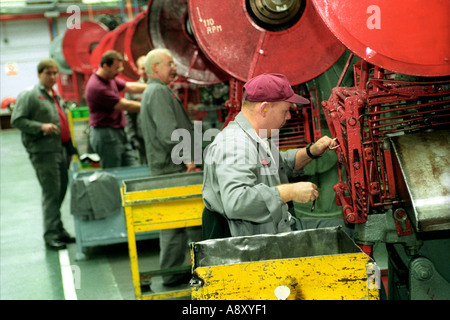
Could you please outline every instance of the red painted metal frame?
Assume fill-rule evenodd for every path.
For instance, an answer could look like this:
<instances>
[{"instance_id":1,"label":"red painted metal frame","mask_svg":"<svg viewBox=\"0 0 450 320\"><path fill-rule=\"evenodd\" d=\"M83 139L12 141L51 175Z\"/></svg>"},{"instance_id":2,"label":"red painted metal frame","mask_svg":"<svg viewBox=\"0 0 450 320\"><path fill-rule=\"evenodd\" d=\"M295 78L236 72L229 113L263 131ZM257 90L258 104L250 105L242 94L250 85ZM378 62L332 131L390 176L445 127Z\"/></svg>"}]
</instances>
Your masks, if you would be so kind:
<instances>
[{"instance_id":1,"label":"red painted metal frame","mask_svg":"<svg viewBox=\"0 0 450 320\"><path fill-rule=\"evenodd\" d=\"M383 210L388 206L398 209L402 206L401 195L405 193L399 180L403 178L394 157L384 139L390 134L401 132L405 133L448 126L450 122L450 80L446 79L434 82L411 82L395 80L393 74L362 61L354 65L355 87L335 87L328 101L322 102L325 117L332 136L336 138L340 147L335 150L338 158L339 167L339 183L334 186L337 204L342 206L344 218L349 223L363 223L367 221L367 215L377 210Z\"/></svg>"}]
</instances>

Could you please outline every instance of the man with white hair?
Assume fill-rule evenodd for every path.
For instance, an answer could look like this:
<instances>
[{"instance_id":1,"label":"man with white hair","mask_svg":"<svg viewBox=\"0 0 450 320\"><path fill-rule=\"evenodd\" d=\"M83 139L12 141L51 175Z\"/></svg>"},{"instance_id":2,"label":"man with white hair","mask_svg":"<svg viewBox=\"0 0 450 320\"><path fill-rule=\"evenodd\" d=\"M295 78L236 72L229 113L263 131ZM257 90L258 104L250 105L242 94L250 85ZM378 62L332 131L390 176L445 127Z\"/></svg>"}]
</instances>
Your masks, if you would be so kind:
<instances>
[{"instance_id":1,"label":"man with white hair","mask_svg":"<svg viewBox=\"0 0 450 320\"><path fill-rule=\"evenodd\" d=\"M191 158L193 154L193 145L190 154L182 154L183 163L174 162L171 156L173 148L179 143L171 140L172 134L177 129L188 130L193 138L193 126L181 102L169 86L175 79L177 75L177 70L172 55L168 49L154 49L147 54L145 69L149 79L141 101L141 114L142 130L149 167L152 175L157 175L188 172L193 172L197 169ZM182 266L186 258L188 237L192 241L201 241L201 227L196 227L175 229L161 230L160 235L160 268L164 269ZM167 286L173 286L189 281L190 274L163 275L163 283Z\"/></svg>"}]
</instances>

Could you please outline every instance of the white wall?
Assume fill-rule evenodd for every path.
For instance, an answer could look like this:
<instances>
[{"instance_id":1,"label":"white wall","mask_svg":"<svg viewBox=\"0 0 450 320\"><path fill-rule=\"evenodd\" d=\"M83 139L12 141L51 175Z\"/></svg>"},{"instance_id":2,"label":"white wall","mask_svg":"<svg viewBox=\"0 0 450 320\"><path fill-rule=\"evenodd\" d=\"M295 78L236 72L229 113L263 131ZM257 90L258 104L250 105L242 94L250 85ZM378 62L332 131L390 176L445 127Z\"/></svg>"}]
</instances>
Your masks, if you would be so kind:
<instances>
[{"instance_id":1,"label":"white wall","mask_svg":"<svg viewBox=\"0 0 450 320\"><path fill-rule=\"evenodd\" d=\"M0 62L1 66L0 75L0 101L9 96L16 98L19 93L26 88L34 85L38 82L37 73L37 64L42 59L50 57L51 30L47 19L34 19L30 20L22 20L2 21L0 28ZM63 17L54 19L53 28L54 36L62 34L66 31L67 17ZM6 63L14 63L17 67L17 75L11 76L6 75Z\"/></svg>"}]
</instances>

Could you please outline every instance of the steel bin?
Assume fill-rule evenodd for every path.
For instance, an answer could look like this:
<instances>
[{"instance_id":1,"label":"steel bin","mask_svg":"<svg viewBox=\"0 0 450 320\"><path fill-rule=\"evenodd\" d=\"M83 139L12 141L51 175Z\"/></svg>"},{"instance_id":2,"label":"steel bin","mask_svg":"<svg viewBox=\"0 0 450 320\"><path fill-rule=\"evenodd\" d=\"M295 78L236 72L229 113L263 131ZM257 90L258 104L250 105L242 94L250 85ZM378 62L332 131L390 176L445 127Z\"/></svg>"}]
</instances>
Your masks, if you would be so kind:
<instances>
[{"instance_id":1,"label":"steel bin","mask_svg":"<svg viewBox=\"0 0 450 320\"><path fill-rule=\"evenodd\" d=\"M381 283L379 270L373 260L363 252L340 227L298 231L272 235L261 235L245 237L236 237L203 241L191 244L191 253L193 261L193 278L191 282L192 298L196 300L266 300L273 299L304 300L375 300L379 299L378 284Z\"/></svg>"}]
</instances>

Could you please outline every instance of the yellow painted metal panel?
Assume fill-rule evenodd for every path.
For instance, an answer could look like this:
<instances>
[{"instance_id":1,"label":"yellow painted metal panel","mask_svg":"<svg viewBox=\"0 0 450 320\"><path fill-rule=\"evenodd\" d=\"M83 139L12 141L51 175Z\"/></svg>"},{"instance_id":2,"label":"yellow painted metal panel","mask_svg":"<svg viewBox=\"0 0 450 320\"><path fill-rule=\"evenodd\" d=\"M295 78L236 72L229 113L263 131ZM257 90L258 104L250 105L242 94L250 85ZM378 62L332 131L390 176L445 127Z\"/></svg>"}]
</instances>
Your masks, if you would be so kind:
<instances>
[{"instance_id":1,"label":"yellow painted metal panel","mask_svg":"<svg viewBox=\"0 0 450 320\"><path fill-rule=\"evenodd\" d=\"M135 229L139 232L151 229L156 230L178 227L184 227L192 222L192 220L197 221L197 225L201 225L201 217L204 206L202 199L192 199L150 204L142 204L134 206L132 208Z\"/></svg>"},{"instance_id":2,"label":"yellow painted metal panel","mask_svg":"<svg viewBox=\"0 0 450 320\"><path fill-rule=\"evenodd\" d=\"M154 293L144 294L137 300L155 300L170 299L182 297L188 297L192 294L190 289L186 289L184 290L176 290L158 293Z\"/></svg>"},{"instance_id":3,"label":"yellow painted metal panel","mask_svg":"<svg viewBox=\"0 0 450 320\"><path fill-rule=\"evenodd\" d=\"M201 185L199 186L194 186L146 191L140 192L131 192L125 195L122 187L123 200L123 204L126 211L128 210L133 218L133 225L136 232L188 227L201 225L204 206L201 196Z\"/></svg>"},{"instance_id":4,"label":"yellow painted metal panel","mask_svg":"<svg viewBox=\"0 0 450 320\"><path fill-rule=\"evenodd\" d=\"M141 289L140 276L138 261L138 255L136 246L135 233L147 231L188 227L201 225L204 206L201 196L202 188L202 184L198 185L193 185L154 189L133 191L127 191L124 184L121 189L122 201L124 209L128 236L129 252L132 277L136 299L140 300L165 299L186 296L190 296L190 290L168 291L170 292L144 294Z\"/></svg>"},{"instance_id":5,"label":"yellow painted metal panel","mask_svg":"<svg viewBox=\"0 0 450 320\"><path fill-rule=\"evenodd\" d=\"M369 289L366 270L366 264L372 261L365 253L355 253L299 258L272 260L232 264L209 267L198 267L193 271L202 281L202 286L192 286L192 298L210 300L264 300L277 299L275 289L280 286L289 287L290 293L287 300L338 300L342 299L351 300L376 300L380 297L377 289Z\"/></svg>"},{"instance_id":6,"label":"yellow painted metal panel","mask_svg":"<svg viewBox=\"0 0 450 320\"><path fill-rule=\"evenodd\" d=\"M128 192L124 189L124 201L123 205L126 206L142 203L160 202L170 200L177 197L186 197L194 195L201 197L202 189L202 185L192 185L190 186L184 186L180 187L166 188L147 190Z\"/></svg>"}]
</instances>

